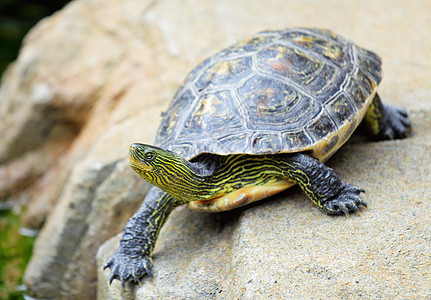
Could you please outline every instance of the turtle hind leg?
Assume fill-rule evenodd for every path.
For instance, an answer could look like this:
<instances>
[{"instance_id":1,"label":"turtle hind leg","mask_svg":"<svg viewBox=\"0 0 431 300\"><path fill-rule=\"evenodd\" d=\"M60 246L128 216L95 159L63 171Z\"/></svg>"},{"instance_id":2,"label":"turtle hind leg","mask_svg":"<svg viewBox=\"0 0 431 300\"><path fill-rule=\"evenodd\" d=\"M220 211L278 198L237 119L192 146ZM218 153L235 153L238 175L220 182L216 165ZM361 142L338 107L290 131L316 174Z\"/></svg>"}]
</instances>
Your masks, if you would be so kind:
<instances>
[{"instance_id":1,"label":"turtle hind leg","mask_svg":"<svg viewBox=\"0 0 431 300\"><path fill-rule=\"evenodd\" d=\"M405 138L410 127L410 122L408 118L407 112L403 109L382 103L377 93L366 113L364 120L371 133L378 139L384 140Z\"/></svg>"},{"instance_id":2,"label":"turtle hind leg","mask_svg":"<svg viewBox=\"0 0 431 300\"><path fill-rule=\"evenodd\" d=\"M358 212L360 206L368 206L362 199L360 194L366 191L356 186L343 182L333 170L314 158L302 153L290 154L282 159L284 171L284 175L299 185L311 200L326 214L334 214L338 215L343 214L348 215L350 211Z\"/></svg>"}]
</instances>

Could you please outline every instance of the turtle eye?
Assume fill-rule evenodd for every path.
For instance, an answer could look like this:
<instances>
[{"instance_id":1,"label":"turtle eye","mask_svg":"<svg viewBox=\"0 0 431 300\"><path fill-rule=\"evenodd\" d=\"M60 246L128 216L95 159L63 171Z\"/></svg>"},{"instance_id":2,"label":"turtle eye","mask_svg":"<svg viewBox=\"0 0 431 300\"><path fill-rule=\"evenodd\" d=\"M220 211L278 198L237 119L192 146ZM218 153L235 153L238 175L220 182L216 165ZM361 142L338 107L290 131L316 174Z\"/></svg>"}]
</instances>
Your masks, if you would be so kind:
<instances>
[{"instance_id":1,"label":"turtle eye","mask_svg":"<svg viewBox=\"0 0 431 300\"><path fill-rule=\"evenodd\" d=\"M156 157L156 153L153 151L150 151L146 152L144 156L146 161L151 161Z\"/></svg>"}]
</instances>

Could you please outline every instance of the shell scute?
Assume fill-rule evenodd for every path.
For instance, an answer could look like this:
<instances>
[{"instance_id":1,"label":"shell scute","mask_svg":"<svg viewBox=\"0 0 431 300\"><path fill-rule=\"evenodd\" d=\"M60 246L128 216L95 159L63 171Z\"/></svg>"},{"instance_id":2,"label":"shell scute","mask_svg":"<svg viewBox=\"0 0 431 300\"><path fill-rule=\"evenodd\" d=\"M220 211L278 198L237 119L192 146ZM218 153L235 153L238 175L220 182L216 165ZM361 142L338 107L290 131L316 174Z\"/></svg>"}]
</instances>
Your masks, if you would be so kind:
<instances>
[{"instance_id":1,"label":"shell scute","mask_svg":"<svg viewBox=\"0 0 431 300\"><path fill-rule=\"evenodd\" d=\"M382 76L380 58L373 53L358 46L328 30L299 28L279 31L266 31L253 36L213 55L191 71L182 87L165 113L154 143L159 146L179 153L187 159L191 159L208 152L223 155L241 153L256 154L307 151L320 160L325 160L341 146L350 136L361 120L375 93Z\"/></svg>"},{"instance_id":2,"label":"shell scute","mask_svg":"<svg viewBox=\"0 0 431 300\"><path fill-rule=\"evenodd\" d=\"M314 141L313 140L305 131L305 129L298 129L295 131L283 132L282 134L283 138L285 141L286 145L285 149L289 149L290 151L288 152L294 152L301 151L310 150L310 145L312 145Z\"/></svg>"},{"instance_id":3,"label":"shell scute","mask_svg":"<svg viewBox=\"0 0 431 300\"><path fill-rule=\"evenodd\" d=\"M255 129L277 126L281 125L285 126L287 122L294 122L295 119L288 118L291 112L299 102L304 101L305 96L298 92L295 88L280 80L266 76L253 76L242 85L238 90L238 96L244 100L240 103L247 116L247 127Z\"/></svg>"},{"instance_id":4,"label":"shell scute","mask_svg":"<svg viewBox=\"0 0 431 300\"><path fill-rule=\"evenodd\" d=\"M300 90L309 95L313 95L317 97L325 96L329 93L333 93L332 89L337 90L344 80L344 76L339 69L318 58L312 56L306 52L280 44L275 44L262 50L257 53L257 69L262 72L271 76L276 76L287 81L292 85L296 85Z\"/></svg>"},{"instance_id":5,"label":"shell scute","mask_svg":"<svg viewBox=\"0 0 431 300\"><path fill-rule=\"evenodd\" d=\"M275 133L268 132L266 133L256 133L252 138L252 144L251 146L256 149L258 149L259 152L264 153L277 153L283 147L283 143L281 138L279 134Z\"/></svg>"},{"instance_id":6,"label":"shell scute","mask_svg":"<svg viewBox=\"0 0 431 300\"><path fill-rule=\"evenodd\" d=\"M366 74L363 70L359 69L357 71L356 77L358 82L360 82L361 87L366 97L369 97L374 91L377 84L373 80L370 76Z\"/></svg>"},{"instance_id":7,"label":"shell scute","mask_svg":"<svg viewBox=\"0 0 431 300\"><path fill-rule=\"evenodd\" d=\"M180 116L186 115L191 104L190 102L194 99L195 96L192 90L188 88L183 88L178 91L173 101L170 106L169 110L162 114L162 120L160 126L159 124L158 136L163 137L166 142L174 138L174 136L179 129L178 129L182 124L182 119Z\"/></svg>"},{"instance_id":8,"label":"shell scute","mask_svg":"<svg viewBox=\"0 0 431 300\"><path fill-rule=\"evenodd\" d=\"M336 132L337 128L336 124L334 122L328 115L325 110L322 110L321 114L315 118L310 120L312 120L312 122L311 123L307 125L307 131L311 137L312 136L316 141L323 139L328 136L331 132Z\"/></svg>"},{"instance_id":9,"label":"shell scute","mask_svg":"<svg viewBox=\"0 0 431 300\"><path fill-rule=\"evenodd\" d=\"M238 90L238 97L243 100L239 102L243 111L245 112L245 124L248 129L258 131L265 130L272 131L281 128L285 130L293 130L303 127L312 119L318 115L322 108L322 104L314 99L306 95L291 85L276 78L265 76L256 75L247 80Z\"/></svg>"},{"instance_id":10,"label":"shell scute","mask_svg":"<svg viewBox=\"0 0 431 300\"><path fill-rule=\"evenodd\" d=\"M288 31L282 35L291 43L297 47L301 48L306 49L313 53L317 53L322 55L329 60L334 63L341 67L345 67L351 64L350 59L348 48L348 44L339 42L336 36L325 34L323 31L323 37L312 33L297 31Z\"/></svg>"},{"instance_id":11,"label":"shell scute","mask_svg":"<svg viewBox=\"0 0 431 300\"><path fill-rule=\"evenodd\" d=\"M195 84L196 90L201 91L207 89L219 89L224 86L231 86L237 82L242 78L253 72L251 65L252 64L251 57L245 57L237 58L226 60L220 60L216 61L211 64L204 70L202 74L197 80Z\"/></svg>"},{"instance_id":12,"label":"shell scute","mask_svg":"<svg viewBox=\"0 0 431 300\"><path fill-rule=\"evenodd\" d=\"M326 105L326 109L330 115L331 119L335 121L338 127L340 127L344 122L348 122L350 118L356 114L356 110L354 106L353 106L348 98L343 94L339 94L337 97L333 98L331 102L330 102Z\"/></svg>"},{"instance_id":13,"label":"shell scute","mask_svg":"<svg viewBox=\"0 0 431 300\"><path fill-rule=\"evenodd\" d=\"M198 138L203 139L207 138L209 139L214 135L219 136L225 132L228 127L232 132L236 129L242 129L241 119L238 118L239 113L236 109L236 106L233 104L234 98L230 90L222 90L212 93L208 93L200 95L193 110L187 115L180 135L184 139L189 139Z\"/></svg>"},{"instance_id":14,"label":"shell scute","mask_svg":"<svg viewBox=\"0 0 431 300\"><path fill-rule=\"evenodd\" d=\"M247 55L247 53L254 52L260 48L274 41L277 37L277 33L272 33L268 32L266 33L261 33L239 42L219 52L215 56L223 58L230 57L236 57L244 55Z\"/></svg>"},{"instance_id":15,"label":"shell scute","mask_svg":"<svg viewBox=\"0 0 431 300\"><path fill-rule=\"evenodd\" d=\"M364 104L367 100L367 98L364 92L361 87L360 83L356 80L353 78L351 78L348 83L346 87L346 93L352 97L353 102L358 109L364 105Z\"/></svg>"},{"instance_id":16,"label":"shell scute","mask_svg":"<svg viewBox=\"0 0 431 300\"><path fill-rule=\"evenodd\" d=\"M242 131L238 132L231 132L225 131L225 133L214 143L215 147L219 149L219 152L209 151L209 152L222 154L237 153L236 151L240 148L243 149L249 149L249 143L250 139L249 137L249 133Z\"/></svg>"},{"instance_id":17,"label":"shell scute","mask_svg":"<svg viewBox=\"0 0 431 300\"><path fill-rule=\"evenodd\" d=\"M355 48L358 54L358 58L359 68L365 72L371 79L374 84L375 89L380 82L382 78L381 60L379 56L372 52L362 48L356 46Z\"/></svg>"}]
</instances>

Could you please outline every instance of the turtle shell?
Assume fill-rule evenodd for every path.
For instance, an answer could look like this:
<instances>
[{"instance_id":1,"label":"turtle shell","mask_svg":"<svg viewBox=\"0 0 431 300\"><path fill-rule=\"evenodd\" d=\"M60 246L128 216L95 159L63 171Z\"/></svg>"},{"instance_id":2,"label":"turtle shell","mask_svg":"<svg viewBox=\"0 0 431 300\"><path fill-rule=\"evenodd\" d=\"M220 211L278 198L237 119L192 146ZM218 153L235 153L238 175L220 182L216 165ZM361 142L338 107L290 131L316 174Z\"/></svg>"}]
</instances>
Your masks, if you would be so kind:
<instances>
[{"instance_id":1,"label":"turtle shell","mask_svg":"<svg viewBox=\"0 0 431 300\"><path fill-rule=\"evenodd\" d=\"M212 153L222 155L283 153L307 151L322 162L331 156L350 136L362 119L376 92L377 87L381 80L381 60L377 55L354 44L348 40L328 30L295 28L279 31L268 31L262 32L217 53L207 59L190 72L181 88L177 92L166 113L162 114L162 120L154 144L158 146L178 153L190 160L202 153Z\"/></svg>"}]
</instances>

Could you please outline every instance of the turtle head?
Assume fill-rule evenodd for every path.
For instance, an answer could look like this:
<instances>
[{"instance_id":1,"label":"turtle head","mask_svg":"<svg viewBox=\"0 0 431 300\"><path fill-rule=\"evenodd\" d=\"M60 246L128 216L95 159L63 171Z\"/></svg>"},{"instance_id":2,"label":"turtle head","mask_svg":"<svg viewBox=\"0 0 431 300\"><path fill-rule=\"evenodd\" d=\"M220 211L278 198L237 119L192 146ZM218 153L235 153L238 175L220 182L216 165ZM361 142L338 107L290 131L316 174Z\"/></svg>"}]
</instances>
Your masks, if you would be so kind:
<instances>
[{"instance_id":1,"label":"turtle head","mask_svg":"<svg viewBox=\"0 0 431 300\"><path fill-rule=\"evenodd\" d=\"M135 143L130 146L129 151L129 162L131 167L140 175L147 180L158 176L158 174L163 175L163 170L167 168L174 168L179 162L181 163L182 158L174 153L154 146L143 144Z\"/></svg>"},{"instance_id":2,"label":"turtle head","mask_svg":"<svg viewBox=\"0 0 431 300\"><path fill-rule=\"evenodd\" d=\"M160 158L163 154L163 150L155 147L143 144L133 143L129 148L129 162L132 169L142 176L142 175L156 171Z\"/></svg>"},{"instance_id":3,"label":"turtle head","mask_svg":"<svg viewBox=\"0 0 431 300\"><path fill-rule=\"evenodd\" d=\"M176 153L153 146L144 144L134 143L129 147L129 162L131 167L144 179L150 183L160 188L170 194L176 197L182 197L177 193L181 191L183 186L186 186L195 175L192 169L191 163L186 160Z\"/></svg>"}]
</instances>

